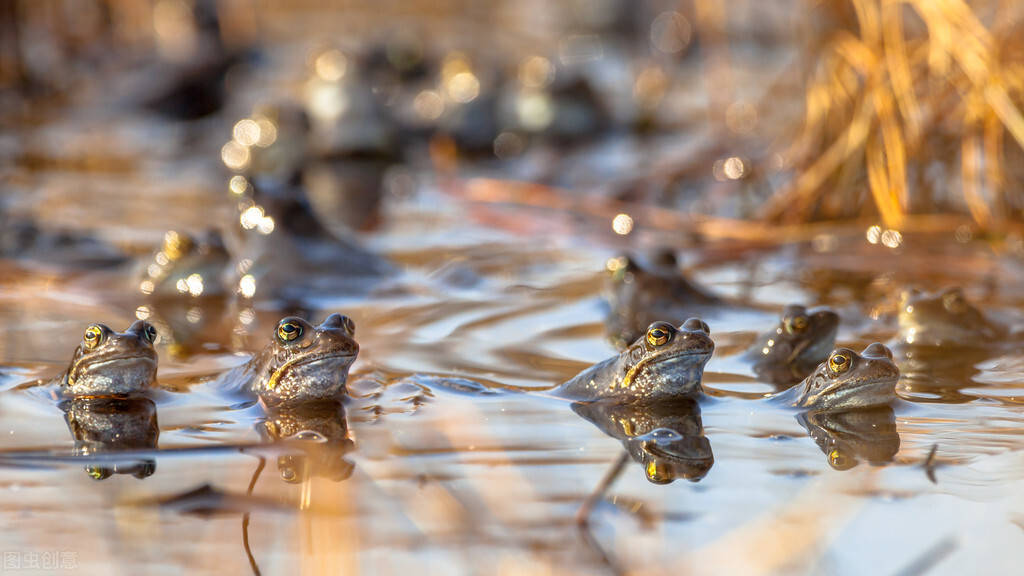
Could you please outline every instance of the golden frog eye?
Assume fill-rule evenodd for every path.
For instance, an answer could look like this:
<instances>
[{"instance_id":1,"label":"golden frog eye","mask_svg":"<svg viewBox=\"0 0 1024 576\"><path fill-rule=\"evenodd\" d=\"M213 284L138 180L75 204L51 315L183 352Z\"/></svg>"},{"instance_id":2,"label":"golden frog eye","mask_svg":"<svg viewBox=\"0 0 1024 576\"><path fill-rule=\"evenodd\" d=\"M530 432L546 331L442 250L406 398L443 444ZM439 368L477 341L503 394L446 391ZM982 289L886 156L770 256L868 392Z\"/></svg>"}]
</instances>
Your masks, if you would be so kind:
<instances>
[{"instance_id":1,"label":"golden frog eye","mask_svg":"<svg viewBox=\"0 0 1024 576\"><path fill-rule=\"evenodd\" d=\"M653 346L661 346L668 342L670 335L669 331L663 328L655 327L648 330L646 338L648 343Z\"/></svg>"},{"instance_id":2,"label":"golden frog eye","mask_svg":"<svg viewBox=\"0 0 1024 576\"><path fill-rule=\"evenodd\" d=\"M800 315L802 316L789 317L785 320L784 325L787 332L791 334L795 334L802 333L808 327L808 317Z\"/></svg>"},{"instance_id":3,"label":"golden frog eye","mask_svg":"<svg viewBox=\"0 0 1024 576\"><path fill-rule=\"evenodd\" d=\"M835 374L840 374L848 370L851 364L851 359L846 353L834 353L829 359L829 369Z\"/></svg>"},{"instance_id":4,"label":"golden frog eye","mask_svg":"<svg viewBox=\"0 0 1024 576\"><path fill-rule=\"evenodd\" d=\"M289 342L294 341L302 335L303 331L302 326L294 322L288 321L284 321L278 327L277 334L279 339L284 342Z\"/></svg>"},{"instance_id":5,"label":"golden frog eye","mask_svg":"<svg viewBox=\"0 0 1024 576\"><path fill-rule=\"evenodd\" d=\"M151 343L155 343L158 333L155 327L151 324L147 324L143 332L145 339Z\"/></svg>"},{"instance_id":6,"label":"golden frog eye","mask_svg":"<svg viewBox=\"0 0 1024 576\"><path fill-rule=\"evenodd\" d=\"M85 331L83 338L87 347L94 348L103 342L103 331L98 325L90 325Z\"/></svg>"}]
</instances>

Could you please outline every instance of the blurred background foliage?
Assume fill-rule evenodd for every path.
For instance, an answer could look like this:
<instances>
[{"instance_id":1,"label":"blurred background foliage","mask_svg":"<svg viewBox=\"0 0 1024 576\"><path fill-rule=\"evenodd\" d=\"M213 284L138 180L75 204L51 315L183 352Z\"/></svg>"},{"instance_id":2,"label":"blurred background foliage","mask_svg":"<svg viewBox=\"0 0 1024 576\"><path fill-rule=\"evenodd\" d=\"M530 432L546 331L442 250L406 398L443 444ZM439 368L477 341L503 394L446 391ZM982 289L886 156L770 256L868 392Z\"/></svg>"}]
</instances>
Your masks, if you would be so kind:
<instances>
[{"instance_id":1,"label":"blurred background foliage","mask_svg":"<svg viewBox=\"0 0 1024 576\"><path fill-rule=\"evenodd\" d=\"M315 38L343 48L397 34L428 41L441 51L461 50L482 68L516 68L528 76L530 54L558 55L562 62L593 57L624 60L631 89L634 128L655 128L704 141L697 152L655 168L645 167L609 186L614 198L648 200L679 180L707 179L703 202L685 206L688 211L753 219L774 225L838 219L865 219L897 232L917 216L953 215L950 223L990 232L1006 232L1021 220L1024 71L1020 4L1003 0L839 0L633 2L610 0L495 2L362 2L288 1L86 0L74 2L12 0L4 3L0 17L0 72L6 125L27 120L46 104L109 67L155 56L165 61L201 66L212 49L202 31L205 22L217 22L217 42L232 49ZM681 109L694 113L682 122L666 121L664 111ZM742 198L737 208L721 209L723 192ZM614 70L604 82L614 84L621 75Z\"/></svg>"}]
</instances>

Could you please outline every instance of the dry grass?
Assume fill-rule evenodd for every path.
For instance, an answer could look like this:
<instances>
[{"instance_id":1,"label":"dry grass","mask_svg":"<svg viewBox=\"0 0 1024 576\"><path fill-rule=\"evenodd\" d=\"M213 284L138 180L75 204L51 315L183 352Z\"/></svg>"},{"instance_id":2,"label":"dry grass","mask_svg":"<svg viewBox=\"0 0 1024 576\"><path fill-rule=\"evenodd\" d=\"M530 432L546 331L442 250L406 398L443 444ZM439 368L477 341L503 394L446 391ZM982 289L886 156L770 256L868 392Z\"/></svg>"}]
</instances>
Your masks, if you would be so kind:
<instances>
[{"instance_id":1,"label":"dry grass","mask_svg":"<svg viewBox=\"0 0 1024 576\"><path fill-rule=\"evenodd\" d=\"M829 11L838 25L812 41L822 47L806 87L804 129L784 155L794 177L762 207L761 216L770 221L799 221L856 216L872 205L887 227L900 228L909 212L967 211L980 228L997 229L1008 220L1019 219L1019 182L1007 176L1007 146L1024 146L1024 120L1020 105L1024 80L1024 62L1014 58L1021 26L1016 25L1021 9L1007 2L991 2L970 6L959 0L843 0L816 9ZM959 187L954 179L928 178L928 172L959 176Z\"/></svg>"}]
</instances>

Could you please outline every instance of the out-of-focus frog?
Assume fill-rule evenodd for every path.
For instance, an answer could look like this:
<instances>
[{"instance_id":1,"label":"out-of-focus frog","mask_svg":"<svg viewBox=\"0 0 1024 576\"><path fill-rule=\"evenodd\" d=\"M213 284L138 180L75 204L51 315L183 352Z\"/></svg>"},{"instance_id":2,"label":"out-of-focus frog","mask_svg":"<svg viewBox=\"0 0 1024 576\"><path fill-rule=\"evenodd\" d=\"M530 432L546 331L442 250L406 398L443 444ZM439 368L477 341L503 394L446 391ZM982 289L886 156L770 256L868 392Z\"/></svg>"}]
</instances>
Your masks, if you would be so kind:
<instances>
[{"instance_id":1,"label":"out-of-focus frog","mask_svg":"<svg viewBox=\"0 0 1024 576\"><path fill-rule=\"evenodd\" d=\"M834 347L840 317L828 308L808 309L800 305L789 305L784 310L777 326L759 337L744 355L745 359L753 364L753 370L762 379L774 384L786 385L801 381L826 359Z\"/></svg>"},{"instance_id":2,"label":"out-of-focus frog","mask_svg":"<svg viewBox=\"0 0 1024 576\"><path fill-rule=\"evenodd\" d=\"M637 257L621 256L609 260L606 266L609 273L605 291L610 310L606 321L609 337L616 346L623 347L641 337L651 323L660 320L679 322L692 316L699 315L722 303L720 299L701 287L688 280L679 270L674 253L666 249L655 254L648 264L641 264Z\"/></svg>"},{"instance_id":3,"label":"out-of-focus frog","mask_svg":"<svg viewBox=\"0 0 1024 576\"><path fill-rule=\"evenodd\" d=\"M989 318L967 300L961 289L953 288L936 293L928 293L913 289L902 292L898 318L900 343L912 346L985 347L1001 341L1007 337L1008 331L1006 327Z\"/></svg>"}]
</instances>

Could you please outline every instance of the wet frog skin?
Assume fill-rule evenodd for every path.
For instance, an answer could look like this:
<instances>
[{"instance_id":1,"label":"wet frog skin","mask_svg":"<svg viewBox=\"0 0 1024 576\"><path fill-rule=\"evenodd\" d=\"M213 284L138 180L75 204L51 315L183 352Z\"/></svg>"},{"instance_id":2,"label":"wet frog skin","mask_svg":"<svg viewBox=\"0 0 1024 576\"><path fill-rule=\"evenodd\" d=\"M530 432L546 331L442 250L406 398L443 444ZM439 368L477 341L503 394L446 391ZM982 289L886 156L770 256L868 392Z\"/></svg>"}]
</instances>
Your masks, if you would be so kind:
<instances>
[{"instance_id":1,"label":"wet frog skin","mask_svg":"<svg viewBox=\"0 0 1024 576\"><path fill-rule=\"evenodd\" d=\"M886 405L896 400L895 387L901 373L894 362L891 350L877 342L868 346L859 354L848 348L836 348L816 370L795 387L775 397L791 406L811 411L837 411L857 409Z\"/></svg>"},{"instance_id":2,"label":"wet frog skin","mask_svg":"<svg viewBox=\"0 0 1024 576\"><path fill-rule=\"evenodd\" d=\"M344 394L349 369L358 355L359 345L354 339L355 324L349 317L332 313L317 327L298 317L286 317L279 322L272 341L246 364L231 371L225 377L229 384L256 393L265 406L292 405L312 401L334 399Z\"/></svg>"},{"instance_id":3,"label":"wet frog skin","mask_svg":"<svg viewBox=\"0 0 1024 576\"><path fill-rule=\"evenodd\" d=\"M745 358L753 364L753 370L760 378L774 384L792 384L800 381L812 372L827 357L834 346L840 318L833 310L822 308L809 310L802 305L789 305L784 309L779 323L775 328L760 336L745 354Z\"/></svg>"},{"instance_id":4,"label":"wet frog skin","mask_svg":"<svg viewBox=\"0 0 1024 576\"><path fill-rule=\"evenodd\" d=\"M902 292L898 319L900 344L922 347L936 346L982 347L1005 339L1009 331L1005 327L988 318L967 300L960 288L952 288L938 293L927 293L914 289Z\"/></svg>"},{"instance_id":5,"label":"wet frog skin","mask_svg":"<svg viewBox=\"0 0 1024 576\"><path fill-rule=\"evenodd\" d=\"M553 391L555 395L578 401L607 400L621 402L654 402L700 394L704 367L714 351L714 346L707 323L692 317L678 328L667 322L656 322L650 325L645 334L622 352L585 370Z\"/></svg>"},{"instance_id":6,"label":"wet frog skin","mask_svg":"<svg viewBox=\"0 0 1024 576\"><path fill-rule=\"evenodd\" d=\"M149 323L140 320L135 322L123 333L116 332L103 324L93 324L86 329L82 341L75 351L69 367L60 378L62 390L76 396L98 396L129 395L143 392L155 383L158 358L154 346L157 335L156 329Z\"/></svg>"},{"instance_id":7,"label":"wet frog skin","mask_svg":"<svg viewBox=\"0 0 1024 576\"><path fill-rule=\"evenodd\" d=\"M652 257L650 265L642 266L634 257L622 256L610 260L607 265L610 276L606 283L606 298L610 308L606 323L609 337L615 346L623 348L644 334L647 327L655 321L664 320L678 322L695 315L705 308L721 304L721 300L686 279L679 270L674 254L664 251Z\"/></svg>"}]
</instances>

